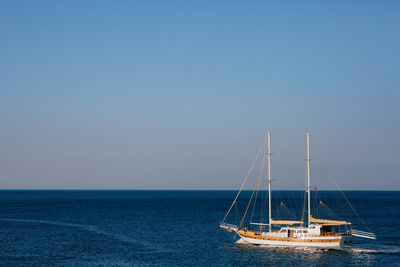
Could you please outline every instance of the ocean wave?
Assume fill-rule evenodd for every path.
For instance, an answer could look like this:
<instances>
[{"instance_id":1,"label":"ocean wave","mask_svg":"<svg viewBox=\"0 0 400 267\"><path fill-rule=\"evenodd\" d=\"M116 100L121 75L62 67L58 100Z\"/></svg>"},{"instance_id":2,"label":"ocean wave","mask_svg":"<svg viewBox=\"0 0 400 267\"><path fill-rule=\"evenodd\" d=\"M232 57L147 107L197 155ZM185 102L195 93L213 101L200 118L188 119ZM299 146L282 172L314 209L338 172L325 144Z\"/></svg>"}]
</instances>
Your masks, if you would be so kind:
<instances>
[{"instance_id":1,"label":"ocean wave","mask_svg":"<svg viewBox=\"0 0 400 267\"><path fill-rule=\"evenodd\" d=\"M29 219L18 219L4 218L0 218L0 221L17 222L27 223L44 224L57 226L64 227L69 227L78 228L85 231L97 234L111 237L115 239L116 240L120 241L137 245L145 246L149 246L146 244L142 241L137 240L133 238L120 234L118 234L107 232L98 228L97 226L80 224L62 222L54 221L43 220Z\"/></svg>"},{"instance_id":2,"label":"ocean wave","mask_svg":"<svg viewBox=\"0 0 400 267\"><path fill-rule=\"evenodd\" d=\"M358 253L377 254L396 254L400 253L400 246L386 245L375 245L377 246L359 247L347 247L342 250L344 250L351 253Z\"/></svg>"}]
</instances>

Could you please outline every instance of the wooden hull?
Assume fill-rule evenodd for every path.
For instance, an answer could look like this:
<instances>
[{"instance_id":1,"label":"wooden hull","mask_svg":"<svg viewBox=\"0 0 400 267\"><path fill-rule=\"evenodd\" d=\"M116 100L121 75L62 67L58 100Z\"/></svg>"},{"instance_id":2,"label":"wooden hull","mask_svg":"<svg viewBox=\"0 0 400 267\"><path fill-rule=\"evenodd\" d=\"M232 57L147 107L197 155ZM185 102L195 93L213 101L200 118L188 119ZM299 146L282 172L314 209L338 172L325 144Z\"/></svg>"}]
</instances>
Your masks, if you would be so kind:
<instances>
[{"instance_id":1,"label":"wooden hull","mask_svg":"<svg viewBox=\"0 0 400 267\"><path fill-rule=\"evenodd\" d=\"M239 234L241 238L238 243L244 243L256 245L262 245L280 247L306 247L329 248L338 248L342 247L346 243L351 243L351 236L339 236L319 237L297 238L280 238L260 237L256 237L243 235Z\"/></svg>"}]
</instances>

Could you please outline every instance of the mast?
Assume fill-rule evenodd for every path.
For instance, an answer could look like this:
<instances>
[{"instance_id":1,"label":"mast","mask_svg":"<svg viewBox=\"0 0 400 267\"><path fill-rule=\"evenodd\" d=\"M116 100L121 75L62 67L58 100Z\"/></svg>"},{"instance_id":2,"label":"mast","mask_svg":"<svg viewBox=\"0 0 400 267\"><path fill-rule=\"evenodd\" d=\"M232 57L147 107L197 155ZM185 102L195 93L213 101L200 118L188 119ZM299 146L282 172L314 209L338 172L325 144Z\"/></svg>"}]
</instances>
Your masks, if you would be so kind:
<instances>
[{"instance_id":1,"label":"mast","mask_svg":"<svg viewBox=\"0 0 400 267\"><path fill-rule=\"evenodd\" d=\"M310 133L311 132L307 131L307 184L308 202L308 226L310 226L310 217L311 213L310 206Z\"/></svg>"},{"instance_id":2,"label":"mast","mask_svg":"<svg viewBox=\"0 0 400 267\"><path fill-rule=\"evenodd\" d=\"M272 229L271 224L271 133L269 130L268 135L268 143L267 141L268 147L268 154L267 152L268 160L268 180L269 200L269 231L270 233Z\"/></svg>"}]
</instances>

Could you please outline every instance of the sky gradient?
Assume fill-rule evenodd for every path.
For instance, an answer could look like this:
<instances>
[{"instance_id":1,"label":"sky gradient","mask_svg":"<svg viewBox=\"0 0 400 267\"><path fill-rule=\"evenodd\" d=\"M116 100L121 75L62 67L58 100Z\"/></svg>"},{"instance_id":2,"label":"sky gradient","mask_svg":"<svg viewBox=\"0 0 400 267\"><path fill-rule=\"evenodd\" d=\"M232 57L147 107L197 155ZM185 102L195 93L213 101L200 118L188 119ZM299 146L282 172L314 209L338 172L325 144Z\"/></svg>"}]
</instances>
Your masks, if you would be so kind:
<instances>
[{"instance_id":1,"label":"sky gradient","mask_svg":"<svg viewBox=\"0 0 400 267\"><path fill-rule=\"evenodd\" d=\"M304 189L306 130L312 132L312 183L326 189L335 188L323 172L323 164L343 189L400 190L400 110L399 106L400 58L400 3L396 1L188 1L0 1L0 189L238 189L268 129L272 132L274 189Z\"/></svg>"}]
</instances>

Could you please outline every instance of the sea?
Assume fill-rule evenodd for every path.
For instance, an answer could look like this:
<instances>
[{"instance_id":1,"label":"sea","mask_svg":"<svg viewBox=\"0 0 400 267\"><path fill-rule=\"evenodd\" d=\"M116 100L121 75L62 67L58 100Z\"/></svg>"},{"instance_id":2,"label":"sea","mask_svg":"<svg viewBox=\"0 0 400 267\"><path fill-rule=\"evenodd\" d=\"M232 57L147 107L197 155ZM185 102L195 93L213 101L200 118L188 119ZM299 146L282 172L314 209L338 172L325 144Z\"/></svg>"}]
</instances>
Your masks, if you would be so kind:
<instances>
[{"instance_id":1,"label":"sea","mask_svg":"<svg viewBox=\"0 0 400 267\"><path fill-rule=\"evenodd\" d=\"M354 218L362 218L357 229L375 232L377 240L354 238L352 245L342 249L276 248L237 244L238 237L221 229L219 225L238 191L139 191L53 190L44 191L36 190L1 190L0 195L0 266L7 266L255 266L400 266L400 191L343 191L344 196L351 204L350 211L355 210ZM299 191L273 191L274 202L287 202L300 203L303 199L303 194ZM244 192L243 200L231 213L242 214L241 210L249 200L252 192ZM329 199L336 195L328 190L320 193L324 199ZM235 223L235 215L228 215L227 222ZM333 204L328 207L333 210L339 207ZM291 205L285 204L289 210Z\"/></svg>"}]
</instances>

